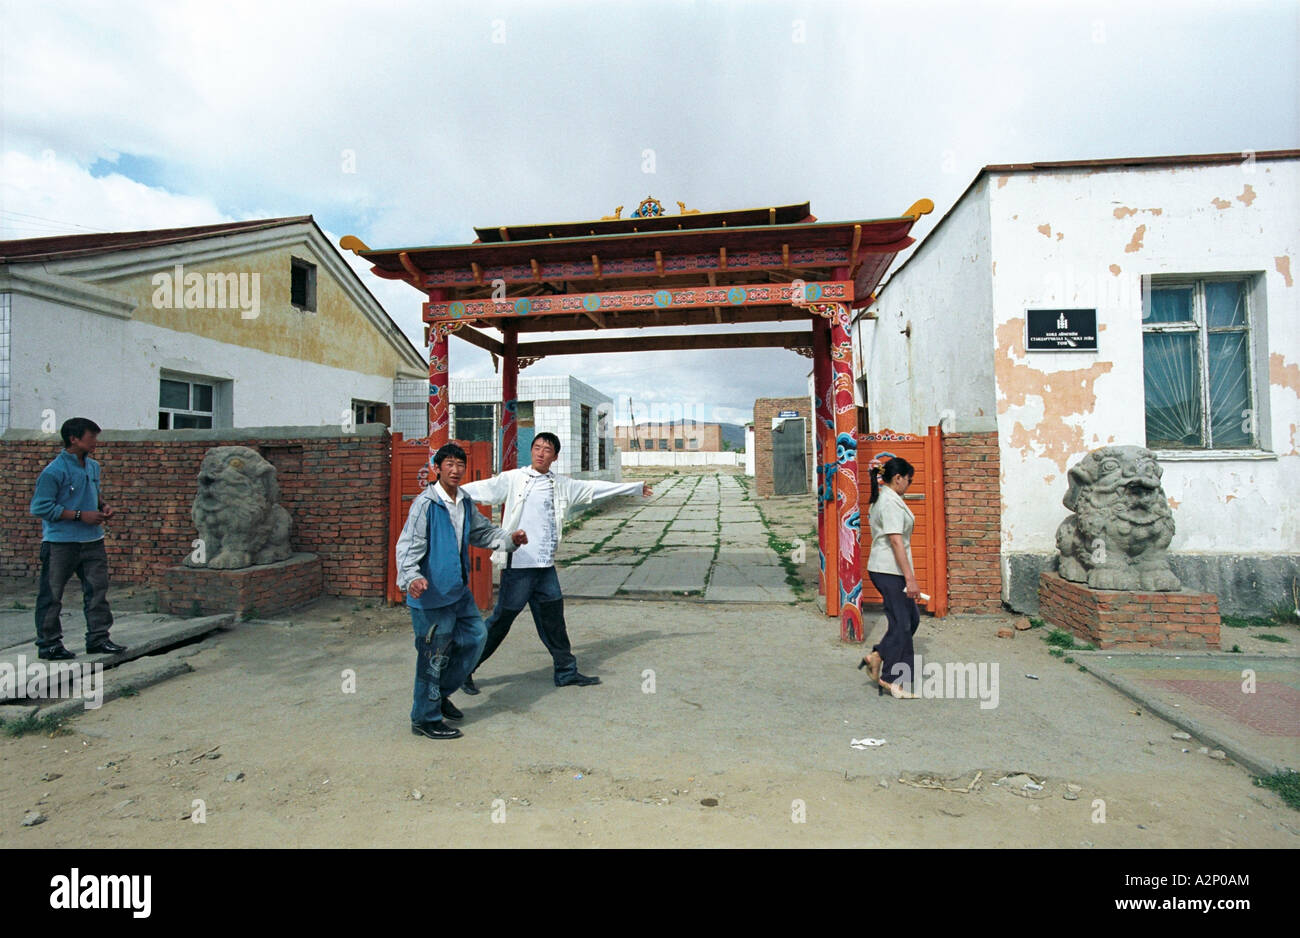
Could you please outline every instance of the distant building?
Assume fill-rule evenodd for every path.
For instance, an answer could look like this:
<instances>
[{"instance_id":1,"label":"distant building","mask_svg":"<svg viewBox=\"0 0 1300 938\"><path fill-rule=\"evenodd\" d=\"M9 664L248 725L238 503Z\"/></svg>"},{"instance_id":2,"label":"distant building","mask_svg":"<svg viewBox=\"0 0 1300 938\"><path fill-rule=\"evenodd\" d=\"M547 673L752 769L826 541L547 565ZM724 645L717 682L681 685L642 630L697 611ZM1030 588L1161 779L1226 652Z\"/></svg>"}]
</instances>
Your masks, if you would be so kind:
<instances>
[{"instance_id":1,"label":"distant building","mask_svg":"<svg viewBox=\"0 0 1300 938\"><path fill-rule=\"evenodd\" d=\"M509 469L530 465L529 453L534 436L543 431L554 433L561 441L561 451L553 468L560 473L574 477L618 481L621 477L620 463L616 450L611 416L614 403L609 396L571 376L522 377L518 379L516 415L517 419L518 466L501 467L501 412L502 386L499 378L449 378L451 436L452 440L493 442L493 467Z\"/></svg>"},{"instance_id":2,"label":"distant building","mask_svg":"<svg viewBox=\"0 0 1300 938\"><path fill-rule=\"evenodd\" d=\"M391 424L395 381L427 378L427 363L308 215L172 229L50 237L0 242L0 429L55 430L69 416L88 416L105 429L211 429L295 425Z\"/></svg>"},{"instance_id":3,"label":"distant building","mask_svg":"<svg viewBox=\"0 0 1300 938\"><path fill-rule=\"evenodd\" d=\"M753 428L753 470L756 493L760 496L804 494L812 490L815 446L813 435L812 403L808 397L759 399L755 401Z\"/></svg>"},{"instance_id":4,"label":"distant building","mask_svg":"<svg viewBox=\"0 0 1300 938\"><path fill-rule=\"evenodd\" d=\"M723 450L721 425L716 423L703 423L684 420L664 423L641 423L634 425L620 425L615 427L615 440L620 449L631 452L660 451L699 451L718 452Z\"/></svg>"}]
</instances>

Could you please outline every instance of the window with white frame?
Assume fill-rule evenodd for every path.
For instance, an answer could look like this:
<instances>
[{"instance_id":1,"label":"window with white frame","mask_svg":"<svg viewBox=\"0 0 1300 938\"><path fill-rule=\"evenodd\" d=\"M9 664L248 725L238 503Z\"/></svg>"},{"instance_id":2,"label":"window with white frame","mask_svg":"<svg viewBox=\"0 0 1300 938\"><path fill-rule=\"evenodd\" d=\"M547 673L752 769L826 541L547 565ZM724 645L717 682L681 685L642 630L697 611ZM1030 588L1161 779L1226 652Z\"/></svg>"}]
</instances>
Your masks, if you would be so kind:
<instances>
[{"instance_id":1,"label":"window with white frame","mask_svg":"<svg viewBox=\"0 0 1300 938\"><path fill-rule=\"evenodd\" d=\"M1147 446L1153 449L1234 450L1259 448L1259 439L1251 336L1250 277L1153 278L1144 301L1143 340L1146 430Z\"/></svg>"},{"instance_id":2,"label":"window with white frame","mask_svg":"<svg viewBox=\"0 0 1300 938\"><path fill-rule=\"evenodd\" d=\"M158 429L211 429L214 425L214 384L197 381L164 377L160 381Z\"/></svg>"}]
</instances>

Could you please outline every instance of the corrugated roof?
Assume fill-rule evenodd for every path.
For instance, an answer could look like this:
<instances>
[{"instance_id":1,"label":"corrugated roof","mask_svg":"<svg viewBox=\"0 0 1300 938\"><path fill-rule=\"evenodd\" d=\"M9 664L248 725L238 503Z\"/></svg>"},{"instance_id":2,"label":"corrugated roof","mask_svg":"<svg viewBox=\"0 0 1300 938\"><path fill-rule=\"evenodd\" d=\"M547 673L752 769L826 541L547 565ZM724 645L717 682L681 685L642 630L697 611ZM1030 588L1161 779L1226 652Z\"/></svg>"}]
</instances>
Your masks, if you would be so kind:
<instances>
[{"instance_id":1,"label":"corrugated roof","mask_svg":"<svg viewBox=\"0 0 1300 938\"><path fill-rule=\"evenodd\" d=\"M123 232L96 233L0 241L0 263L23 262L39 262L96 255L123 250L139 249L271 228L314 221L311 215L252 220L191 227Z\"/></svg>"}]
</instances>

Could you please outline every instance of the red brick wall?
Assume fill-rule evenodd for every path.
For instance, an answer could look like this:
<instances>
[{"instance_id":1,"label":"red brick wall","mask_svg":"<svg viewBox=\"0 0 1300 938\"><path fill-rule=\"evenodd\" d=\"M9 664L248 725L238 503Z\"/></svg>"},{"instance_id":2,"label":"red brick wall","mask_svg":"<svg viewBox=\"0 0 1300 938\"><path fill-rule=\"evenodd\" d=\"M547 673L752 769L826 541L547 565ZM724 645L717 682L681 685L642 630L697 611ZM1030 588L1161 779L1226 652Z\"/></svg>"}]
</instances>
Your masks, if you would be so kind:
<instances>
[{"instance_id":1,"label":"red brick wall","mask_svg":"<svg viewBox=\"0 0 1300 938\"><path fill-rule=\"evenodd\" d=\"M1000 522L1000 466L997 432L946 434L943 439L945 517L948 549L949 608L951 612L984 613L1001 611Z\"/></svg>"},{"instance_id":2,"label":"red brick wall","mask_svg":"<svg viewBox=\"0 0 1300 938\"><path fill-rule=\"evenodd\" d=\"M157 585L163 573L186 557L197 534L189 514L197 488L197 470L207 449L222 445L244 445L258 450L276 467L282 503L292 518L290 542L295 551L318 553L322 561L325 594L347 596L384 596L387 572L390 439L388 433L251 439L245 430L232 432L229 439L186 439L182 437L139 439L140 432L115 441L111 430L102 434L94 457L101 462L105 497L119 515L108 525L106 543L113 582ZM28 513L37 475L61 451L57 437L52 444L48 439L0 441L0 577L30 578L38 575L41 522Z\"/></svg>"},{"instance_id":3,"label":"red brick wall","mask_svg":"<svg viewBox=\"0 0 1300 938\"><path fill-rule=\"evenodd\" d=\"M1216 650L1220 643L1220 619L1217 597L1213 594L1189 591L1151 592L1095 590L1063 579L1055 572L1040 573L1040 615L1048 622L1096 644L1101 649L1117 648L1131 650L1166 648Z\"/></svg>"},{"instance_id":4,"label":"red brick wall","mask_svg":"<svg viewBox=\"0 0 1300 938\"><path fill-rule=\"evenodd\" d=\"M773 470L772 421L782 410L794 410L803 421L808 435L805 444L807 455L807 491L815 491L814 460L815 453L813 417L810 398L806 397L791 398L757 399L754 406L755 470L755 491L760 496L772 496L774 492Z\"/></svg>"}]
</instances>

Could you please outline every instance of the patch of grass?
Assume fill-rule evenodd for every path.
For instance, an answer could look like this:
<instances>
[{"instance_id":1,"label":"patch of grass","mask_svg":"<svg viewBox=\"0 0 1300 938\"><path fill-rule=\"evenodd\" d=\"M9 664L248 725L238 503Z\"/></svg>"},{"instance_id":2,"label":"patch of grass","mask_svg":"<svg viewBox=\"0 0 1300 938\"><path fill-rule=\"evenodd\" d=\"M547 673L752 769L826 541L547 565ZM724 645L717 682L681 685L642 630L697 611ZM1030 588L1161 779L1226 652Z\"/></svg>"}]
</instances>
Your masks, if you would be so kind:
<instances>
[{"instance_id":1,"label":"patch of grass","mask_svg":"<svg viewBox=\"0 0 1300 938\"><path fill-rule=\"evenodd\" d=\"M1269 633L1261 633L1253 636L1254 638L1265 641L1279 643L1290 643L1289 639L1285 637Z\"/></svg>"},{"instance_id":2,"label":"patch of grass","mask_svg":"<svg viewBox=\"0 0 1300 938\"><path fill-rule=\"evenodd\" d=\"M1029 620L1032 629L1042 628L1046 626L1045 620L1035 617L1029 617L1028 622Z\"/></svg>"},{"instance_id":3,"label":"patch of grass","mask_svg":"<svg viewBox=\"0 0 1300 938\"><path fill-rule=\"evenodd\" d=\"M1048 644L1057 648L1066 649L1071 649L1075 648L1074 637L1068 632L1057 629L1051 632L1045 639Z\"/></svg>"},{"instance_id":4,"label":"patch of grass","mask_svg":"<svg viewBox=\"0 0 1300 938\"><path fill-rule=\"evenodd\" d=\"M131 697L138 696L140 690L131 684L124 684L120 689L120 696L125 697Z\"/></svg>"},{"instance_id":5,"label":"patch of grass","mask_svg":"<svg viewBox=\"0 0 1300 938\"><path fill-rule=\"evenodd\" d=\"M1061 658L1064 654L1064 650L1057 648L1053 648L1049 650L1049 654L1055 657Z\"/></svg>"},{"instance_id":6,"label":"patch of grass","mask_svg":"<svg viewBox=\"0 0 1300 938\"><path fill-rule=\"evenodd\" d=\"M147 613L154 614L159 611L159 606L156 599L149 599L144 605L144 611Z\"/></svg>"},{"instance_id":7,"label":"patch of grass","mask_svg":"<svg viewBox=\"0 0 1300 938\"><path fill-rule=\"evenodd\" d=\"M1088 669L1084 666L1082 665L1078 665L1078 671L1086 673Z\"/></svg>"},{"instance_id":8,"label":"patch of grass","mask_svg":"<svg viewBox=\"0 0 1300 938\"><path fill-rule=\"evenodd\" d=\"M249 621L254 620L259 616L255 607L249 607L244 610L242 617L241 617L243 621Z\"/></svg>"},{"instance_id":9,"label":"patch of grass","mask_svg":"<svg viewBox=\"0 0 1300 938\"><path fill-rule=\"evenodd\" d=\"M1220 620L1225 627L1235 628L1268 627L1274 624L1269 617L1257 616L1246 617L1223 615Z\"/></svg>"},{"instance_id":10,"label":"patch of grass","mask_svg":"<svg viewBox=\"0 0 1300 938\"><path fill-rule=\"evenodd\" d=\"M1067 656L1063 658L1064 663L1070 664L1075 663L1075 659L1071 656Z\"/></svg>"},{"instance_id":11,"label":"patch of grass","mask_svg":"<svg viewBox=\"0 0 1300 938\"><path fill-rule=\"evenodd\" d=\"M11 737L16 737L37 733L51 735L60 735L70 732L63 728L60 718L53 716L42 716L38 714L25 717L18 720L5 721L2 726L5 734Z\"/></svg>"},{"instance_id":12,"label":"patch of grass","mask_svg":"<svg viewBox=\"0 0 1300 938\"><path fill-rule=\"evenodd\" d=\"M189 612L189 617L194 618L202 617L203 612L201 604L198 600L193 600Z\"/></svg>"},{"instance_id":13,"label":"patch of grass","mask_svg":"<svg viewBox=\"0 0 1300 938\"><path fill-rule=\"evenodd\" d=\"M22 602L18 600L14 600L10 608L17 610L26 610L28 607Z\"/></svg>"},{"instance_id":14,"label":"patch of grass","mask_svg":"<svg viewBox=\"0 0 1300 938\"><path fill-rule=\"evenodd\" d=\"M1239 654L1243 652L1238 644L1234 644L1230 650L1229 648L1229 653Z\"/></svg>"},{"instance_id":15,"label":"patch of grass","mask_svg":"<svg viewBox=\"0 0 1300 938\"><path fill-rule=\"evenodd\" d=\"M1280 772L1270 776L1256 777L1252 780L1256 786L1269 789L1277 793L1290 808L1300 811L1300 773L1292 772Z\"/></svg>"}]
</instances>

